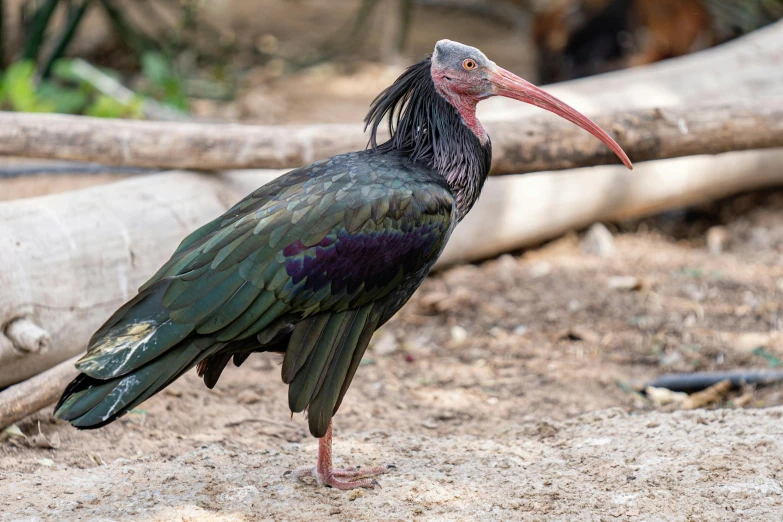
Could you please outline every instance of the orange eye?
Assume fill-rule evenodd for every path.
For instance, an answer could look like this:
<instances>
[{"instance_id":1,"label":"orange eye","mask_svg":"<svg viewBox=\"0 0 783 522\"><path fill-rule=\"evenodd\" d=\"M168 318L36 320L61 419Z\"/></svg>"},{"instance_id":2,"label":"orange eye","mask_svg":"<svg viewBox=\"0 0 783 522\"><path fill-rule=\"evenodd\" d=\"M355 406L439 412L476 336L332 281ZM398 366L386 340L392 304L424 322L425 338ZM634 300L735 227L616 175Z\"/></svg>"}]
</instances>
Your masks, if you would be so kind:
<instances>
[{"instance_id":1,"label":"orange eye","mask_svg":"<svg viewBox=\"0 0 783 522\"><path fill-rule=\"evenodd\" d=\"M471 59L467 59L463 61L463 68L467 70L471 70L475 69L476 65L475 61Z\"/></svg>"}]
</instances>

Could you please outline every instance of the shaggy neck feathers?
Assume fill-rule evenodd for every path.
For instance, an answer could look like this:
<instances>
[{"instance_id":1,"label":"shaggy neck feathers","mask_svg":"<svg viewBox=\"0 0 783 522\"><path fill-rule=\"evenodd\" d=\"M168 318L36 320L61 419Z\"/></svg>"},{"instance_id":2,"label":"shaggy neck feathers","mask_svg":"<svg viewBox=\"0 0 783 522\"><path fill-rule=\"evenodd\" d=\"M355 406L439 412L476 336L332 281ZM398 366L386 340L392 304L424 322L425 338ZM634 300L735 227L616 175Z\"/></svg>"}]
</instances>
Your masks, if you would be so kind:
<instances>
[{"instance_id":1,"label":"shaggy neck feathers","mask_svg":"<svg viewBox=\"0 0 783 522\"><path fill-rule=\"evenodd\" d=\"M429 57L407 69L396 82L380 94L373 102L365 120L366 127L370 127L370 146L375 152L384 153L398 151L407 155L413 160L436 170L446 179L456 200L459 220L463 218L476 202L487 177L491 161L491 144L475 115L475 103L464 102L460 99L452 101L440 94L433 83L431 72L431 61ZM377 142L377 129L388 116L389 140L381 144Z\"/></svg>"}]
</instances>

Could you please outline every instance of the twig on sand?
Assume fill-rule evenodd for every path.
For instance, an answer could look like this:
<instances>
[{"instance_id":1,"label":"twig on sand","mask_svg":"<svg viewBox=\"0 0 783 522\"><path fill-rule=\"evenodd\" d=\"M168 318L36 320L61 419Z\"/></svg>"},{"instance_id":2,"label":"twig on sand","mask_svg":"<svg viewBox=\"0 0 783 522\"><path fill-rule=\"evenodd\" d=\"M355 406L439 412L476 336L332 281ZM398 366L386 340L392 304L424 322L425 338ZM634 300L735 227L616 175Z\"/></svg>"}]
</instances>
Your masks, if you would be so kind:
<instances>
[{"instance_id":1,"label":"twig on sand","mask_svg":"<svg viewBox=\"0 0 783 522\"><path fill-rule=\"evenodd\" d=\"M264 417L253 417L249 418L243 418L228 422L223 426L227 428L240 426L245 423L261 423L266 424L298 430L302 430L300 427L292 423L287 423Z\"/></svg>"},{"instance_id":2,"label":"twig on sand","mask_svg":"<svg viewBox=\"0 0 783 522\"><path fill-rule=\"evenodd\" d=\"M686 410L701 408L720 401L727 395L732 388L731 380L725 379L702 391L694 393L687 398L682 404L682 408Z\"/></svg>"}]
</instances>

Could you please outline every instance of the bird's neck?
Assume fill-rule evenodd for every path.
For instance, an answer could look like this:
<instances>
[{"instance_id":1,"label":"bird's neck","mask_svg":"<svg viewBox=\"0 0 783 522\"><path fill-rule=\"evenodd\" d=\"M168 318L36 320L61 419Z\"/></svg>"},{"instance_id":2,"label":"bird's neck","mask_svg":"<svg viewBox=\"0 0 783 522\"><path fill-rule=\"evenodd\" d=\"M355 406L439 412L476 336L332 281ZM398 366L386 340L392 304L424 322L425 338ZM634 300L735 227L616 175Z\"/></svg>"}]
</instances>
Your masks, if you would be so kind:
<instances>
[{"instance_id":1,"label":"bird's neck","mask_svg":"<svg viewBox=\"0 0 783 522\"><path fill-rule=\"evenodd\" d=\"M449 95L448 93L438 89L439 94L445 98L457 111L463 123L476 137L482 145L486 145L489 141L489 137L476 114L477 100Z\"/></svg>"},{"instance_id":2,"label":"bird's neck","mask_svg":"<svg viewBox=\"0 0 783 522\"><path fill-rule=\"evenodd\" d=\"M460 222L472 208L478 199L488 175L491 163L491 142L475 113L475 105L471 107L455 107L451 109L458 113L458 120L454 122L450 133L437 137L434 147L433 167L445 178L455 198L457 206L458 218Z\"/></svg>"}]
</instances>

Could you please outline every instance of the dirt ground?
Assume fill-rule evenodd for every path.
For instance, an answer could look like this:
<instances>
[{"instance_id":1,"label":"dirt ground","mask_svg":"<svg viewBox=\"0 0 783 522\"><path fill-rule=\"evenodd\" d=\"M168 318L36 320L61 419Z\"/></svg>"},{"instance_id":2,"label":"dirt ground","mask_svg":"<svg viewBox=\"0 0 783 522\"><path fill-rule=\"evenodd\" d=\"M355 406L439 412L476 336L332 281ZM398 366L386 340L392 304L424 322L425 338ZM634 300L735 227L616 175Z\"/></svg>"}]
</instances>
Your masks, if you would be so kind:
<instances>
[{"instance_id":1,"label":"dirt ground","mask_svg":"<svg viewBox=\"0 0 783 522\"><path fill-rule=\"evenodd\" d=\"M342 493L282 477L286 470L313 465L317 448L301 417L289 418L277 360L270 356L253 356L243 368L227 370L216 389L210 391L191 373L119 421L99 431L79 432L42 412L18 425L27 437L0 442L0 520L318 520L511 520L770 520L783 518L783 387L738 390L710 410L674 411L672 405L657 407L630 388L669 370L763 368L780 364L783 303L783 190L737 197L695 209L615 226L615 254L606 259L583 253L577 234L534 250L444 271L429 278L402 312L377 334L336 421L335 459L339 465L393 463L398 468L380 479L383 489ZM706 229L720 225L725 249L720 255L707 251ZM610 289L613 276L636 276L643 282L638 290Z\"/></svg>"}]
</instances>

